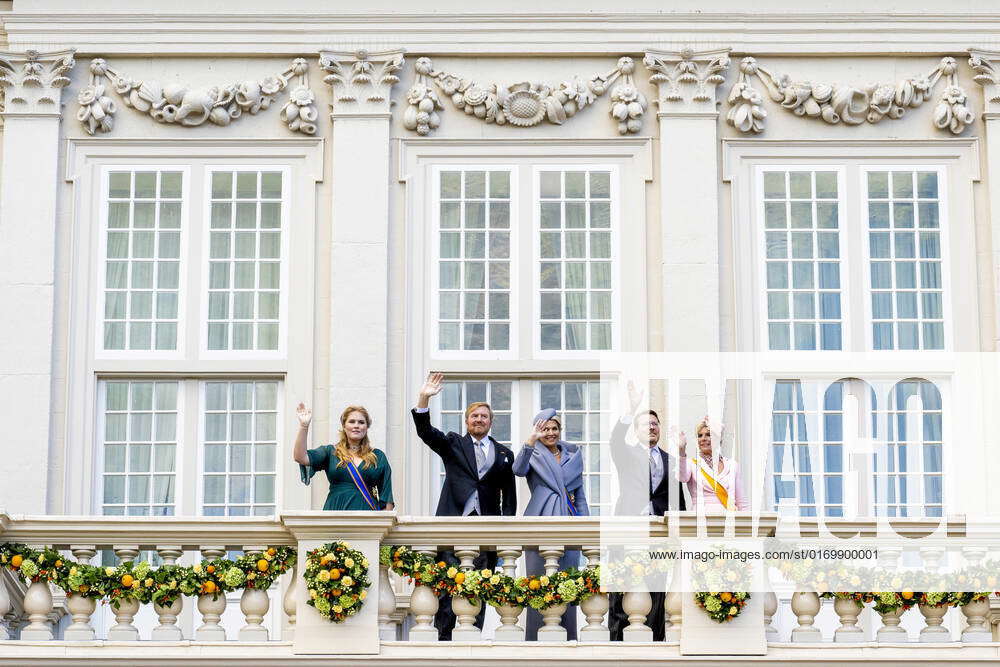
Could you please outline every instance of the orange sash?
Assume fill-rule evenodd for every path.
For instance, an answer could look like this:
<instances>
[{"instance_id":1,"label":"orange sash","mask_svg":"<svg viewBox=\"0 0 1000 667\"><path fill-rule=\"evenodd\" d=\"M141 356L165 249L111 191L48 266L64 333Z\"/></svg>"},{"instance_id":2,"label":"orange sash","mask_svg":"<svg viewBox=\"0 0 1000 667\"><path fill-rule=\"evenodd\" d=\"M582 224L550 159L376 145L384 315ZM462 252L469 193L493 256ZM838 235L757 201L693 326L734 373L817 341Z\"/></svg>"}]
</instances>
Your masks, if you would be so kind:
<instances>
[{"instance_id":1,"label":"orange sash","mask_svg":"<svg viewBox=\"0 0 1000 667\"><path fill-rule=\"evenodd\" d=\"M693 458L690 460L697 466L712 490L713 490L723 507L729 510L733 509L730 505L727 491L708 471L697 459Z\"/></svg>"}]
</instances>

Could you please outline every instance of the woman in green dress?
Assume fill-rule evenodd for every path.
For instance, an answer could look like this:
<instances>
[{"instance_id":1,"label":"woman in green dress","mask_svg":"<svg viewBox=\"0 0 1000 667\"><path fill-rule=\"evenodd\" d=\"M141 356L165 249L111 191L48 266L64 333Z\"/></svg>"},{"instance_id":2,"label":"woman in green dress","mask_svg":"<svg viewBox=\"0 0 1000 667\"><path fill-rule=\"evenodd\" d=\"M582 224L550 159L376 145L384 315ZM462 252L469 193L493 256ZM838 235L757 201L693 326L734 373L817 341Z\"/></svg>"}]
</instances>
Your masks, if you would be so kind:
<instances>
[{"instance_id":1,"label":"woman in green dress","mask_svg":"<svg viewBox=\"0 0 1000 667\"><path fill-rule=\"evenodd\" d=\"M300 466L302 480L307 486L315 472L325 471L329 484L329 490L323 510L394 510L391 482L391 469L385 453L371 447L367 434L372 421L367 410L360 406L348 406L340 416L341 427L339 440L336 445L329 444L313 449L307 449L306 445L312 412L300 402L296 410L300 425L294 446L293 457Z\"/></svg>"}]
</instances>

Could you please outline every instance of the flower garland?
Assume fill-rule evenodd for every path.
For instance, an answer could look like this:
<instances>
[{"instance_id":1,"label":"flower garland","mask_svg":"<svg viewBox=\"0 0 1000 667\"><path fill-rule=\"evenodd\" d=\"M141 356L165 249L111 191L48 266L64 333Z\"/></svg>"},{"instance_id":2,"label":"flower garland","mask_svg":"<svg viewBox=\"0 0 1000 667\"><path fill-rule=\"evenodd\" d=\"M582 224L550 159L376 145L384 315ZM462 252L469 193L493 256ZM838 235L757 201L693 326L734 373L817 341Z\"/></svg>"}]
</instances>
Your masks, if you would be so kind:
<instances>
[{"instance_id":1,"label":"flower garland","mask_svg":"<svg viewBox=\"0 0 1000 667\"><path fill-rule=\"evenodd\" d=\"M710 618L720 623L731 621L738 616L751 598L750 592L696 592L695 597L696 603L705 610Z\"/></svg>"},{"instance_id":2,"label":"flower garland","mask_svg":"<svg viewBox=\"0 0 1000 667\"><path fill-rule=\"evenodd\" d=\"M362 552L352 549L347 543L340 541L326 544L310 551L306 555L306 564L304 575L310 598L307 603L328 619L339 624L360 611L367 596L367 589L372 585L368 575L369 562Z\"/></svg>"},{"instance_id":3,"label":"flower garland","mask_svg":"<svg viewBox=\"0 0 1000 667\"><path fill-rule=\"evenodd\" d=\"M526 577L512 577L501 572L487 569L466 571L416 552L405 546L383 546L380 551L380 563L410 581L428 587L437 595L459 595L472 602L483 602L495 607L526 606L539 611L558 605L580 602L600 591L601 572L599 567L589 567L584 570L572 568L551 574Z\"/></svg>"},{"instance_id":4,"label":"flower garland","mask_svg":"<svg viewBox=\"0 0 1000 667\"><path fill-rule=\"evenodd\" d=\"M259 554L249 553L233 560L227 558L207 559L189 566L163 565L155 569L146 561L126 561L115 566L103 567L71 561L52 548L36 550L20 543L2 543L0 547L0 565L29 582L45 581L51 583L71 596L78 595L93 599L101 599L117 608L124 600L168 606L182 596L210 595L214 597L242 588L268 589L278 577L288 571L295 563L295 550L290 546L269 547Z\"/></svg>"}]
</instances>

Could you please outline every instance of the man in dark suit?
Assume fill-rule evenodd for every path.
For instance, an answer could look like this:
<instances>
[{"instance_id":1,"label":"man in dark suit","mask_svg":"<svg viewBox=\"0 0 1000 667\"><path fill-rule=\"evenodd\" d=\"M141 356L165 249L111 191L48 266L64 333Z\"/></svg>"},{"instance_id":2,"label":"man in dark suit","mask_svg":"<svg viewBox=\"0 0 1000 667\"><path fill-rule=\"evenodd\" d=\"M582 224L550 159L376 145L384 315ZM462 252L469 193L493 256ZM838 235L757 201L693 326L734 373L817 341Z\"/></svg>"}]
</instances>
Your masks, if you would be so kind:
<instances>
[{"instance_id":1,"label":"man in dark suit","mask_svg":"<svg viewBox=\"0 0 1000 667\"><path fill-rule=\"evenodd\" d=\"M637 412L642 400L642 392L637 392L631 381L628 385L631 408L629 414L621 418L612 431L611 444L612 460L618 472L620 493L614 512L614 516L661 516L668 510L686 510L683 488L676 475L676 463L673 457L659 447L660 427L658 414L653 410L631 417ZM646 625L652 629L654 641L663 641L665 637L665 592L651 592L652 608L646 619ZM622 608L622 593L610 593L609 627L612 641L621 641L627 617ZM633 445L626 444L626 435L633 422L638 443ZM648 468L648 485L645 479Z\"/></svg>"},{"instance_id":2,"label":"man in dark suit","mask_svg":"<svg viewBox=\"0 0 1000 667\"><path fill-rule=\"evenodd\" d=\"M488 403L473 403L468 406L465 413L466 433L462 435L452 432L446 434L431 425L429 411L429 399L442 391L443 373L431 373L419 392L417 404L412 413L418 436L433 451L441 457L445 470L445 477L436 512L436 516L513 516L517 513L516 486L512 468L513 452L488 435L494 415ZM442 596L439 601L439 608L435 618L440 640L450 640L456 619L451 607L450 596ZM497 563L497 552L483 552L473 561L476 569L494 569ZM441 552L438 559L453 564L459 563L452 552ZM485 605L477 617L476 626L482 629L485 612Z\"/></svg>"}]
</instances>

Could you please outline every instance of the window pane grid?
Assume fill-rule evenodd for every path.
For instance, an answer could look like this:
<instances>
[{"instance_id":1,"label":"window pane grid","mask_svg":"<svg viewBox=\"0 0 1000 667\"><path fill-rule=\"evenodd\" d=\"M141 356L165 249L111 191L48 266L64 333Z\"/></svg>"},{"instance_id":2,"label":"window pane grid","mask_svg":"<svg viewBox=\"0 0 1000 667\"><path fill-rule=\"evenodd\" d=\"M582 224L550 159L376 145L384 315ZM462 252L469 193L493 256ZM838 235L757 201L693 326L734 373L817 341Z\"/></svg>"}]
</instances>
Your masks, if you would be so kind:
<instances>
[{"instance_id":1,"label":"window pane grid","mask_svg":"<svg viewBox=\"0 0 1000 667\"><path fill-rule=\"evenodd\" d=\"M280 274L282 238L282 173L269 171L217 171L212 173L210 216L208 307L208 350L278 350L279 339Z\"/></svg>"},{"instance_id":2,"label":"window pane grid","mask_svg":"<svg viewBox=\"0 0 1000 667\"><path fill-rule=\"evenodd\" d=\"M878 444L874 458L873 496L876 502L876 514L892 517L938 517L943 515L943 469L942 465L943 437L943 413L940 392L933 383L918 378L896 383L889 394L888 408L879 415L886 425L888 436L885 441Z\"/></svg>"},{"instance_id":3,"label":"window pane grid","mask_svg":"<svg viewBox=\"0 0 1000 667\"><path fill-rule=\"evenodd\" d=\"M609 171L540 171L538 211L539 219L539 342L541 350L610 350L612 346L611 175Z\"/></svg>"},{"instance_id":4,"label":"window pane grid","mask_svg":"<svg viewBox=\"0 0 1000 667\"><path fill-rule=\"evenodd\" d=\"M169 516L175 513L178 383L153 381L104 381L104 391L102 449L103 469L102 509L104 515L131 516Z\"/></svg>"},{"instance_id":5,"label":"window pane grid","mask_svg":"<svg viewBox=\"0 0 1000 667\"><path fill-rule=\"evenodd\" d=\"M493 423L489 434L499 443L510 447L512 440L511 430L513 409L513 383L509 381L481 381L470 380L444 382L437 416L442 431L466 434L465 409L472 402L488 402L493 412ZM436 457L438 468L438 493L443 484L445 473L439 457Z\"/></svg>"},{"instance_id":6,"label":"window pane grid","mask_svg":"<svg viewBox=\"0 0 1000 667\"><path fill-rule=\"evenodd\" d=\"M103 350L175 350L177 346L179 272L182 202L182 171L113 171L109 173L105 240L105 272Z\"/></svg>"},{"instance_id":7,"label":"window pane grid","mask_svg":"<svg viewBox=\"0 0 1000 667\"><path fill-rule=\"evenodd\" d=\"M538 381L538 409L554 408L563 425L562 439L580 447L584 465L584 483L591 515L596 516L609 512L611 498L604 498L602 494L602 483L605 490L610 488L610 472L601 468L601 425L610 413L602 402L601 382L582 380L578 381Z\"/></svg>"},{"instance_id":8,"label":"window pane grid","mask_svg":"<svg viewBox=\"0 0 1000 667\"><path fill-rule=\"evenodd\" d=\"M212 381L203 383L204 397L204 416L202 483L202 513L207 516L265 516L274 515L277 444L277 381Z\"/></svg>"},{"instance_id":9,"label":"window pane grid","mask_svg":"<svg viewBox=\"0 0 1000 667\"><path fill-rule=\"evenodd\" d=\"M438 298L438 349L443 350L506 350L510 348L511 255L510 218L511 204L510 171L456 170L440 172L438 232L439 255Z\"/></svg>"},{"instance_id":10,"label":"window pane grid","mask_svg":"<svg viewBox=\"0 0 1000 667\"><path fill-rule=\"evenodd\" d=\"M837 172L828 171L764 171L764 247L769 350L842 350L842 330L840 264L839 203Z\"/></svg>"},{"instance_id":11,"label":"window pane grid","mask_svg":"<svg viewBox=\"0 0 1000 667\"><path fill-rule=\"evenodd\" d=\"M939 185L936 171L872 171L867 174L868 220L873 348L879 350L944 349L944 337Z\"/></svg>"}]
</instances>

